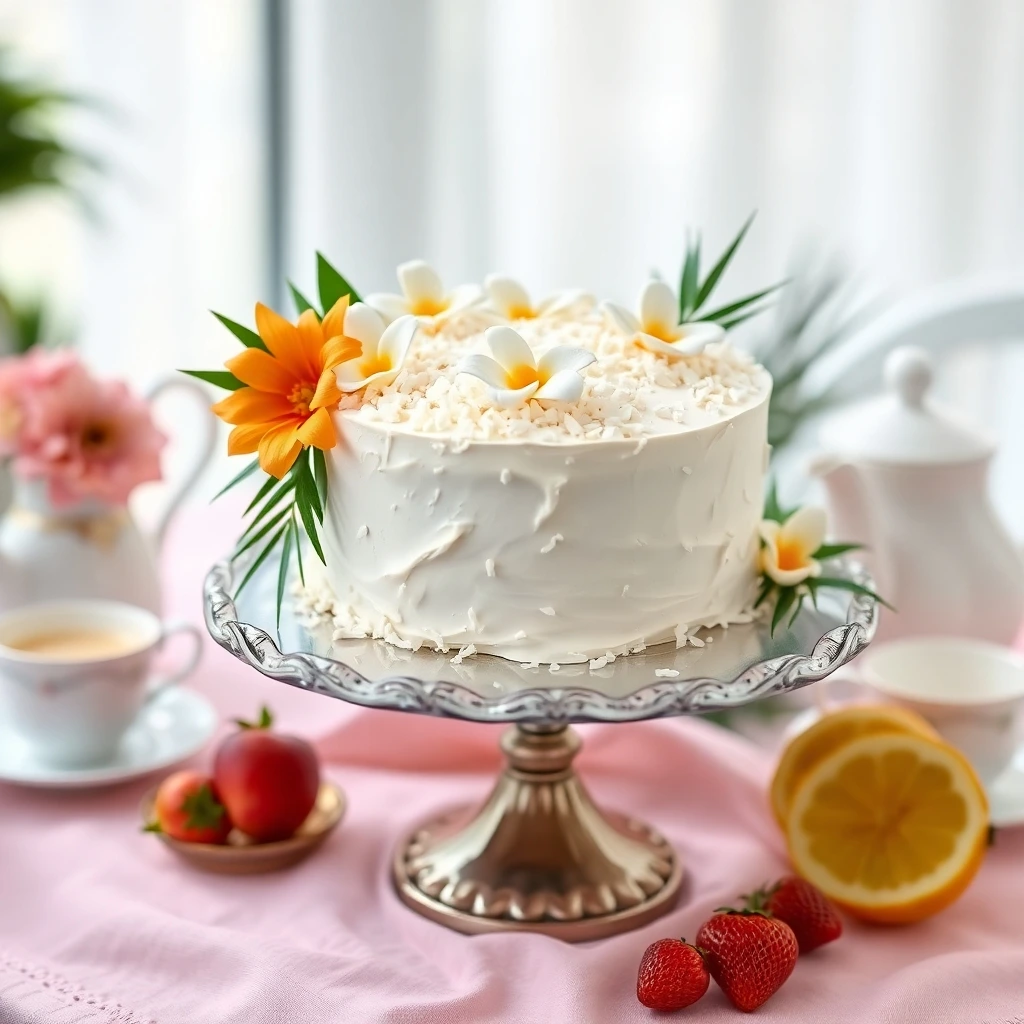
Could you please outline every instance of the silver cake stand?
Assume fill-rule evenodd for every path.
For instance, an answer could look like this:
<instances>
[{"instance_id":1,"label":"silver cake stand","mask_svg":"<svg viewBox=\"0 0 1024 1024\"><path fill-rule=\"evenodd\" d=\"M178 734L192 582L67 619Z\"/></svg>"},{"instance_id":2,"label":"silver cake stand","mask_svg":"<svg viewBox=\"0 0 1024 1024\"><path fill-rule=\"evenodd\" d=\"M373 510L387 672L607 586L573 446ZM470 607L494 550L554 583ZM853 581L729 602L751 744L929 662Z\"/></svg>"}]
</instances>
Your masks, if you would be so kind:
<instances>
[{"instance_id":1,"label":"silver cake stand","mask_svg":"<svg viewBox=\"0 0 1024 1024\"><path fill-rule=\"evenodd\" d=\"M795 690L825 677L863 651L875 633L878 611L875 601L837 591L802 612L792 629L780 629L770 638L766 624L756 623L700 632L704 647L662 645L591 671L587 664L531 668L483 654L454 664L451 654L403 651L377 640L332 640L329 625L306 628L285 608L280 629L275 625L276 570L258 573L237 601L232 598L237 567L223 561L208 573L204 592L207 627L217 643L262 674L297 687L367 707L510 725L500 741L507 764L483 806L458 808L426 819L398 842L391 867L399 898L420 914L461 932L532 931L574 942L599 938L644 925L672 907L682 882L683 867L673 847L647 823L596 807L571 765L581 743L572 722L628 723L647 719L727 710ZM838 559L829 571L871 586L869 577L853 562Z\"/></svg>"}]
</instances>

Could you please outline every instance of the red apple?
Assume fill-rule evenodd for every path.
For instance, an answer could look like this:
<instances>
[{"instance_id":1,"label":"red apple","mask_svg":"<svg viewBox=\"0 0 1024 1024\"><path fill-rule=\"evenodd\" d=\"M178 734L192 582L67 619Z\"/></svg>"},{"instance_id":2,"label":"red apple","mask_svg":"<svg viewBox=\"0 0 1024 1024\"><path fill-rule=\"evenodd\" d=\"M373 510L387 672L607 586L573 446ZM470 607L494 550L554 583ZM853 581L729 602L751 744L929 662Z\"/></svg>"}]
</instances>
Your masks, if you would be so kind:
<instances>
[{"instance_id":1,"label":"red apple","mask_svg":"<svg viewBox=\"0 0 1024 1024\"><path fill-rule=\"evenodd\" d=\"M177 840L199 843L223 844L233 825L218 795L212 778L195 771L183 770L170 775L160 784L154 802L154 819L147 827L148 831L161 832Z\"/></svg>"},{"instance_id":2,"label":"red apple","mask_svg":"<svg viewBox=\"0 0 1024 1024\"><path fill-rule=\"evenodd\" d=\"M307 817L315 805L320 781L319 765L312 746L300 738L271 731L272 717L264 706L258 723L238 722L241 730L223 740L215 756L213 775L217 791L235 826L255 840L262 842L284 839L292 835Z\"/></svg>"}]
</instances>

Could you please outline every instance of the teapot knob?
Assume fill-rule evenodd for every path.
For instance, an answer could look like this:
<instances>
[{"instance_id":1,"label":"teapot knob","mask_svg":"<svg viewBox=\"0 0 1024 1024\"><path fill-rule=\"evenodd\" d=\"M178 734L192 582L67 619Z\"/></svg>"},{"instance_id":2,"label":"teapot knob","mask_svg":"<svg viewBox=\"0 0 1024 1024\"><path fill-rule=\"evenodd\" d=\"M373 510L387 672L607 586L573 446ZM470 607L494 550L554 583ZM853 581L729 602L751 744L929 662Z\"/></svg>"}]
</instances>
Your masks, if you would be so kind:
<instances>
[{"instance_id":1,"label":"teapot knob","mask_svg":"<svg viewBox=\"0 0 1024 1024\"><path fill-rule=\"evenodd\" d=\"M934 373L931 357L925 349L914 346L904 346L894 350L885 361L884 378L887 387L898 394L903 403L909 407L920 408L932 382Z\"/></svg>"}]
</instances>

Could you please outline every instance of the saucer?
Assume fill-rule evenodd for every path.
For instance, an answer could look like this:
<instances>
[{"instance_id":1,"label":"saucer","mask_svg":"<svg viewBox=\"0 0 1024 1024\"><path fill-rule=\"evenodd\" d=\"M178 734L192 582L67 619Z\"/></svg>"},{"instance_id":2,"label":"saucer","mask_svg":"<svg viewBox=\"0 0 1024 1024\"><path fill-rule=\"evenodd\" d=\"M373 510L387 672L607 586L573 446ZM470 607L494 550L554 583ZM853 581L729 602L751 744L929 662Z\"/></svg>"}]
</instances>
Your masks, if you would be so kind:
<instances>
[{"instance_id":1,"label":"saucer","mask_svg":"<svg viewBox=\"0 0 1024 1024\"><path fill-rule=\"evenodd\" d=\"M1024 824L1024 745L1017 750L1011 765L988 787L991 823L997 827L1010 827Z\"/></svg>"},{"instance_id":2,"label":"saucer","mask_svg":"<svg viewBox=\"0 0 1024 1024\"><path fill-rule=\"evenodd\" d=\"M53 767L40 760L24 741L0 727L0 780L29 786L53 788L86 788L115 784L166 768L195 754L207 743L216 728L217 716L211 704L196 692L179 687L172 687L162 693L142 709L137 720L125 734L117 751L109 762L98 765L80 768Z\"/></svg>"}]
</instances>

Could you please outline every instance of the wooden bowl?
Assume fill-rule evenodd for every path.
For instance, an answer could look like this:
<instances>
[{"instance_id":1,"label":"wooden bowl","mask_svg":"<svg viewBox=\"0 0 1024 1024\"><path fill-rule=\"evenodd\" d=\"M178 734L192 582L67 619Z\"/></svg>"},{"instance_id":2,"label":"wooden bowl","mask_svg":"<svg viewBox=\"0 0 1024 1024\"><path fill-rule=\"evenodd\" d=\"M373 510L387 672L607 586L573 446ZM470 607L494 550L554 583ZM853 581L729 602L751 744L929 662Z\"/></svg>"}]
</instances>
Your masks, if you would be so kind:
<instances>
[{"instance_id":1,"label":"wooden bowl","mask_svg":"<svg viewBox=\"0 0 1024 1024\"><path fill-rule=\"evenodd\" d=\"M331 782L322 781L313 810L294 835L284 840L259 843L237 829L231 831L225 844L192 843L180 841L162 833L156 833L166 846L192 866L208 872L238 875L255 874L279 870L298 863L319 847L343 817L347 804L344 792ZM144 823L153 820L153 806L157 790L155 788L146 794L141 804L141 812Z\"/></svg>"}]
</instances>

